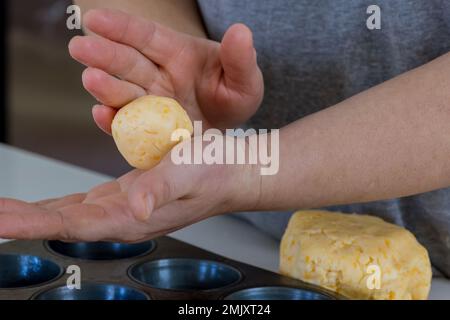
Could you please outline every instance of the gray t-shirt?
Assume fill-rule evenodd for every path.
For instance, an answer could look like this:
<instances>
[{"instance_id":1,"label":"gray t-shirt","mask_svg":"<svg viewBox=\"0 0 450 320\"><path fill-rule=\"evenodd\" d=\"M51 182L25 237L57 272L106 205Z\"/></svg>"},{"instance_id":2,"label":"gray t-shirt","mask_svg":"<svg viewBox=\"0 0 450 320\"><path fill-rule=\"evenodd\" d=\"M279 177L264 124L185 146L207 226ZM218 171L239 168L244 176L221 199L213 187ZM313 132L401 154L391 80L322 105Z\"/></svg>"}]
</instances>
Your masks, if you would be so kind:
<instances>
[{"instance_id":1,"label":"gray t-shirt","mask_svg":"<svg viewBox=\"0 0 450 320\"><path fill-rule=\"evenodd\" d=\"M450 0L379 0L375 1L355 0L322 0L318 1L304 0L197 0L210 38L220 41L229 26L237 22L245 23L253 30L259 65L264 73L266 89L264 101L258 113L250 120L248 125L255 128L279 128L302 117L333 105L349 97L423 64L450 51ZM422 244L428 249L434 266L450 278L450 188L415 196L391 200L326 208L330 210L373 214L405 227L414 233ZM278 239L282 236L291 214L291 212L246 213L242 216ZM381 30L369 30L366 25L368 5L377 4L381 9Z\"/></svg>"}]
</instances>

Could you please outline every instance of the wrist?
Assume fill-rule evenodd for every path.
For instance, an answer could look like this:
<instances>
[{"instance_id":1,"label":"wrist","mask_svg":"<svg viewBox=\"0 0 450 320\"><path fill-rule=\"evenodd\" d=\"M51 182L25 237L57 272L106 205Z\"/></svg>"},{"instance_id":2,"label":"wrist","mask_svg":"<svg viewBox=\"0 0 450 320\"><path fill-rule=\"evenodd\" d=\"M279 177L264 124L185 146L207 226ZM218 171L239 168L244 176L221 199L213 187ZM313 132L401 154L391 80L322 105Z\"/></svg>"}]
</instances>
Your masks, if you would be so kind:
<instances>
[{"instance_id":1,"label":"wrist","mask_svg":"<svg viewBox=\"0 0 450 320\"><path fill-rule=\"evenodd\" d=\"M253 135L253 141L250 137L240 138L235 138L227 137L227 139L235 139L235 160L240 156L241 160L240 164L226 165L226 179L228 187L227 201L228 205L227 212L263 210L263 194L266 194L267 182L272 181L265 176L267 172L267 163L260 159L261 154L267 154L267 150L270 150L270 144L263 142L271 140L264 136L262 141L260 139L262 135Z\"/></svg>"}]
</instances>

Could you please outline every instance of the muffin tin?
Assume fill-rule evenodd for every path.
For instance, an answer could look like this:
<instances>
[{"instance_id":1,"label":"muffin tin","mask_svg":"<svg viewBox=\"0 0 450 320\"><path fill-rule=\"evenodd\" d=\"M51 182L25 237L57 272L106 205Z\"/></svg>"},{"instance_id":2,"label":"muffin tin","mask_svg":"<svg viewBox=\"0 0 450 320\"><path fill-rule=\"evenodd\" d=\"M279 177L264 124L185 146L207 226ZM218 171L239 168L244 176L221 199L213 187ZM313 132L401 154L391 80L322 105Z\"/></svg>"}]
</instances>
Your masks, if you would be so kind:
<instances>
[{"instance_id":1,"label":"muffin tin","mask_svg":"<svg viewBox=\"0 0 450 320\"><path fill-rule=\"evenodd\" d=\"M169 237L164 237L136 244L129 244L98 242L94 243L65 243L57 241L15 241L0 245L0 300L160 300L164 299L197 300L325 300L345 299L344 297L325 289L245 264L225 258ZM81 290L67 288L67 281L71 274L66 273L67 267L77 265L81 272Z\"/></svg>"}]
</instances>

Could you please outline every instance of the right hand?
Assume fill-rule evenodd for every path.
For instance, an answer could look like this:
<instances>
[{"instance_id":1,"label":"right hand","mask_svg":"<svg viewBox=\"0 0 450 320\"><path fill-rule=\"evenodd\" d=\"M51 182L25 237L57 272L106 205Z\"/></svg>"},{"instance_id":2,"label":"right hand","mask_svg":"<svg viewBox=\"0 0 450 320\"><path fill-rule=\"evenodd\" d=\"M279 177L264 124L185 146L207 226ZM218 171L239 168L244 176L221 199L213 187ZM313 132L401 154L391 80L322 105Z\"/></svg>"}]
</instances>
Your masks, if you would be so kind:
<instances>
[{"instance_id":1,"label":"right hand","mask_svg":"<svg viewBox=\"0 0 450 320\"><path fill-rule=\"evenodd\" d=\"M138 242L161 236L212 216L231 212L252 210L257 207L260 197L260 189L253 186L260 184L259 166L245 164L239 165L210 165L206 164L194 165L187 164L176 165L168 154L159 165L148 171L134 170L118 179L95 187L85 194L74 194L58 199L45 200L35 203L29 203L17 200L0 198L0 238L13 239L42 239L70 241L101 241ZM190 144L192 149L196 143L203 143L199 136L183 143Z\"/></svg>"},{"instance_id":2,"label":"right hand","mask_svg":"<svg viewBox=\"0 0 450 320\"><path fill-rule=\"evenodd\" d=\"M93 115L97 125L107 133L111 133L111 123L118 108L141 96L149 94L172 97L178 101L187 111L192 120L203 120L203 128L213 127L222 129L235 127L249 119L257 110L261 103L264 90L263 77L258 65L251 32L245 25L237 24L230 27L225 34L221 43L176 32L159 24L115 10L105 9L98 9L87 12L84 17L84 26L97 35L79 36L73 38L69 45L69 50L72 57L88 67L83 74L83 85L101 104L93 107Z\"/></svg>"}]
</instances>

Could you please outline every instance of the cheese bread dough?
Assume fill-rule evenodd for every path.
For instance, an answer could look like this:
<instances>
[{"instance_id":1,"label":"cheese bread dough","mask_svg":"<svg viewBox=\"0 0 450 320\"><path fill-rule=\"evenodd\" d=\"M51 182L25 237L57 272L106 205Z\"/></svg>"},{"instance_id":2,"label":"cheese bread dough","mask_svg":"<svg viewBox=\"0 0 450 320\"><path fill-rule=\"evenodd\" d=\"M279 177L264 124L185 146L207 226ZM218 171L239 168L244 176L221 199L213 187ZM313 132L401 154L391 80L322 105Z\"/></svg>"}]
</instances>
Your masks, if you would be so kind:
<instances>
[{"instance_id":1,"label":"cheese bread dough","mask_svg":"<svg viewBox=\"0 0 450 320\"><path fill-rule=\"evenodd\" d=\"M176 141L171 141L171 135L177 129L187 129L192 135L193 129L192 123L184 109L173 99L164 97L150 96L144 96L133 101L119 110L114 119L112 125L112 134L119 151L131 166L136 168L145 170L150 169L158 164L161 160L178 142Z\"/></svg>"},{"instance_id":2,"label":"cheese bread dough","mask_svg":"<svg viewBox=\"0 0 450 320\"><path fill-rule=\"evenodd\" d=\"M285 275L328 288L349 298L358 299L426 299L429 293L432 274L430 261L426 250L409 231L398 226L388 223L377 217L358 215L354 215L323 211L299 211L293 215L281 242L280 255L280 272Z\"/></svg>"}]
</instances>

